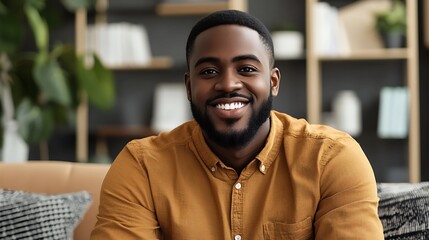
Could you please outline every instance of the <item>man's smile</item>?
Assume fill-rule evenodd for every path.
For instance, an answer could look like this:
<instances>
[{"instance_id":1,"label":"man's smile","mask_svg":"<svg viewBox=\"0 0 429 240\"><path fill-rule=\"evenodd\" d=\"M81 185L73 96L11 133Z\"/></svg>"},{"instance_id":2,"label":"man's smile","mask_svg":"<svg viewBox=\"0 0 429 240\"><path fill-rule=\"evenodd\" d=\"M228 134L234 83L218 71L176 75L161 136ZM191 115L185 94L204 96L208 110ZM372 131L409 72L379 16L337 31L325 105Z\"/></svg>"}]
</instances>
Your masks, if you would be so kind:
<instances>
[{"instance_id":1,"label":"man's smile","mask_svg":"<svg viewBox=\"0 0 429 240\"><path fill-rule=\"evenodd\" d=\"M245 106L245 103L241 102L232 102L234 103L218 104L216 106L217 109L226 110L230 110L239 109Z\"/></svg>"}]
</instances>

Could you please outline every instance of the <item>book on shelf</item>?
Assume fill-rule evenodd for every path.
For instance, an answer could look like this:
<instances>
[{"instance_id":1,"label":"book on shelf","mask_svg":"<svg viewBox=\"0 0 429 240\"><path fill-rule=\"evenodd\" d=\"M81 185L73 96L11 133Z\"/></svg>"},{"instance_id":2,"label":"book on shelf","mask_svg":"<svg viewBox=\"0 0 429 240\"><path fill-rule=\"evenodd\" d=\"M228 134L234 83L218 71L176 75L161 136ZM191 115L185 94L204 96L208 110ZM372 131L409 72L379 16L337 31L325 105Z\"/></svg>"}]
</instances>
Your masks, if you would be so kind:
<instances>
[{"instance_id":1,"label":"book on shelf","mask_svg":"<svg viewBox=\"0 0 429 240\"><path fill-rule=\"evenodd\" d=\"M406 138L408 134L408 89L405 87L383 87L380 92L380 104L379 109L378 128L377 133L380 138L394 138L399 139Z\"/></svg>"},{"instance_id":2,"label":"book on shelf","mask_svg":"<svg viewBox=\"0 0 429 240\"><path fill-rule=\"evenodd\" d=\"M168 131L187 121L191 120L191 114L189 104L187 97L185 85L181 83L161 83L156 86L154 96L154 100L153 115L151 127L157 132Z\"/></svg>"},{"instance_id":3,"label":"book on shelf","mask_svg":"<svg viewBox=\"0 0 429 240\"><path fill-rule=\"evenodd\" d=\"M332 6L326 2L318 2L315 6L314 12L315 12L314 24L315 40L315 47L317 55L340 55L349 53L350 49L348 37L346 31L345 26L340 16L338 9Z\"/></svg>"},{"instance_id":4,"label":"book on shelf","mask_svg":"<svg viewBox=\"0 0 429 240\"><path fill-rule=\"evenodd\" d=\"M91 54L96 53L100 58L103 63L109 66L134 65L142 65L147 64L151 61L152 56L147 32L145 26L122 22L123 23L101 24L97 24L88 26L86 44L86 52Z\"/></svg>"}]
</instances>

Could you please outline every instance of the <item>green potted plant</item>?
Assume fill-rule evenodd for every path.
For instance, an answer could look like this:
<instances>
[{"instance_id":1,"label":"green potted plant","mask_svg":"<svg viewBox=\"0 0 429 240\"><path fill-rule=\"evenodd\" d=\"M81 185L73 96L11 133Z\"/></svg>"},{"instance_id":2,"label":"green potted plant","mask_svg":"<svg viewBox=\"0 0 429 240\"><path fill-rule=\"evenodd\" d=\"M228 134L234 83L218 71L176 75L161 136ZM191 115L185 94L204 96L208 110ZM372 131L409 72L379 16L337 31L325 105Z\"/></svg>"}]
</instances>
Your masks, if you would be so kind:
<instances>
[{"instance_id":1,"label":"green potted plant","mask_svg":"<svg viewBox=\"0 0 429 240\"><path fill-rule=\"evenodd\" d=\"M401 0L394 0L390 9L386 11L376 13L376 27L384 43L385 47L390 48L396 48L403 47L405 42L406 30L406 8L405 3Z\"/></svg>"},{"instance_id":2,"label":"green potted plant","mask_svg":"<svg viewBox=\"0 0 429 240\"><path fill-rule=\"evenodd\" d=\"M83 56L78 55L73 45L60 43L50 44L49 40L50 26L46 18L47 14L47 0L0 0L0 55L3 59L0 63L0 83L9 87L13 101L13 119L16 123L19 135L29 144L36 144L46 142L56 127L60 125L74 124L76 107L81 103L83 95L87 95L90 104L100 109L108 109L113 106L115 98L115 87L112 74L109 70L105 68L97 56L92 56L94 60L92 66L88 66ZM62 3L68 10L73 12L80 8L91 8L94 4L95 0L63 0ZM6 125L3 120L0 124L0 150L4 134L7 132ZM5 107L0 104L0 116L5 116ZM25 41L27 45L21 43Z\"/></svg>"}]
</instances>

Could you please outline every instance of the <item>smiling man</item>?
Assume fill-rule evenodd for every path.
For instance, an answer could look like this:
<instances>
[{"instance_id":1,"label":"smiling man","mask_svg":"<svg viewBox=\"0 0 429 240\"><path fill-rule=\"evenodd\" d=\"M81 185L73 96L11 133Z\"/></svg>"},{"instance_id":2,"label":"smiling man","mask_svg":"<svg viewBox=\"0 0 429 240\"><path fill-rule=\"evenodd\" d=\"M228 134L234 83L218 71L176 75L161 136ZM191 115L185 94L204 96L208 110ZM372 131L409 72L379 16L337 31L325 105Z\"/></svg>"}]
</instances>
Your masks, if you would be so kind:
<instances>
[{"instance_id":1,"label":"smiling man","mask_svg":"<svg viewBox=\"0 0 429 240\"><path fill-rule=\"evenodd\" d=\"M152 137L131 141L118 155L104 181L101 193L101 199L97 224L92 234L92 239L230 239L239 240L256 239L383 239L383 230L377 214L378 201L375 180L370 164L358 144L347 134L325 126L311 125L302 119L296 119L286 114L272 110L272 100L278 93L280 81L280 70L274 66L274 50L269 31L260 21L246 13L229 10L214 13L200 20L190 32L186 48L188 71L184 74L187 94L195 121L188 122L171 131Z\"/></svg>"}]
</instances>

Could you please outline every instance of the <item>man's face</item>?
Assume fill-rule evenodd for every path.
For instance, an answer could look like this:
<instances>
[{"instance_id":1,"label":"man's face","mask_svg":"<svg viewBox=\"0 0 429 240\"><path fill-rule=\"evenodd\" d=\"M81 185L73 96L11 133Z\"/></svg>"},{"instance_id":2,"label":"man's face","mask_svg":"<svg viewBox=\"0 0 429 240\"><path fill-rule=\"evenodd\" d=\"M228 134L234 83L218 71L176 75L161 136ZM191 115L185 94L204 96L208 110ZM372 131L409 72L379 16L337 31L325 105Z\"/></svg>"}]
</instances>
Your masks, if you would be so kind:
<instances>
[{"instance_id":1,"label":"man's face","mask_svg":"<svg viewBox=\"0 0 429 240\"><path fill-rule=\"evenodd\" d=\"M192 110L194 117L208 137L219 145L225 147L238 147L245 146L255 135L260 126L267 121L271 109L272 97L277 95L279 84L280 74L277 68L272 69L270 65L270 56L258 33L247 27L236 25L221 25L209 29L199 34L195 40L192 52L189 59L189 72L185 74L185 79L188 98L191 103Z\"/></svg>"}]
</instances>

